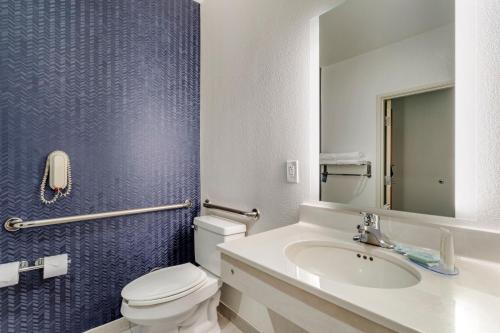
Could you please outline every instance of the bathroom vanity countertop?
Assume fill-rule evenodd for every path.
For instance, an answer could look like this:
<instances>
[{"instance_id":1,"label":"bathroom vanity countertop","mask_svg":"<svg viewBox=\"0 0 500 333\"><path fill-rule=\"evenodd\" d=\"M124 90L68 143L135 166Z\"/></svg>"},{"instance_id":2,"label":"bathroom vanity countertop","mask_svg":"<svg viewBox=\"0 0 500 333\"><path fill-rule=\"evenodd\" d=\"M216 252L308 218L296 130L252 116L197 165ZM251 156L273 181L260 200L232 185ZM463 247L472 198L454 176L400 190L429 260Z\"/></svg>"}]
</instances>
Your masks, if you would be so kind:
<instances>
[{"instance_id":1,"label":"bathroom vanity countertop","mask_svg":"<svg viewBox=\"0 0 500 333\"><path fill-rule=\"evenodd\" d=\"M235 241L219 245L221 252L231 257L324 299L382 325L398 332L467 333L500 332L500 264L468 258L458 257L456 264L460 271L459 276L444 276L411 264L421 276L421 282L411 287L396 289L383 289L362 287L329 280L320 286L298 275L298 267L285 256L285 248L290 244L303 241L327 241L353 244L352 234L314 224L300 222L296 224L262 233ZM375 249L400 260L407 261L405 257L388 250L363 244L358 244L369 252Z\"/></svg>"}]
</instances>

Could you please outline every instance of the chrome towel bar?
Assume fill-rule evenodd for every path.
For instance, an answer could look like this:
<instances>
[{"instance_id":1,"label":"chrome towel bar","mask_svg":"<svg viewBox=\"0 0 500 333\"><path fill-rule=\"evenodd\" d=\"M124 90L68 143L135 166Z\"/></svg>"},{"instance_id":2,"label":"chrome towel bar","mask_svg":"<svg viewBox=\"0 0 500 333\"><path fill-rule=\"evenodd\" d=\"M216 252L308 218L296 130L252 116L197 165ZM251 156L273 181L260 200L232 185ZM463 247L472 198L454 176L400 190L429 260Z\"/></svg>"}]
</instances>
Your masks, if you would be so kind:
<instances>
[{"instance_id":1,"label":"chrome towel bar","mask_svg":"<svg viewBox=\"0 0 500 333\"><path fill-rule=\"evenodd\" d=\"M334 173L328 172L328 166L329 165L325 164L322 165L323 169L321 173L321 182L326 183L328 178L328 176L354 176L371 178L372 176L372 171L371 162L368 161L360 163L344 164L335 165L337 166L366 166L366 172L364 173L347 173L343 172L339 173ZM334 165L335 164L328 164L330 165Z\"/></svg>"},{"instance_id":2,"label":"chrome towel bar","mask_svg":"<svg viewBox=\"0 0 500 333\"><path fill-rule=\"evenodd\" d=\"M115 217L131 215L154 212L188 208L192 207L192 202L188 198L184 203L178 204L168 205L146 208L124 210L83 215L56 218L30 221L23 221L22 219L15 217L7 219L4 226L7 231L13 232L22 229L53 225L76 222L101 219Z\"/></svg>"},{"instance_id":3,"label":"chrome towel bar","mask_svg":"<svg viewBox=\"0 0 500 333\"><path fill-rule=\"evenodd\" d=\"M250 212L232 208L222 206L210 203L208 199L203 203L203 207L211 209L219 210L245 216L246 217L250 217L256 220L260 219L260 214L259 210L255 208L250 211Z\"/></svg>"}]
</instances>

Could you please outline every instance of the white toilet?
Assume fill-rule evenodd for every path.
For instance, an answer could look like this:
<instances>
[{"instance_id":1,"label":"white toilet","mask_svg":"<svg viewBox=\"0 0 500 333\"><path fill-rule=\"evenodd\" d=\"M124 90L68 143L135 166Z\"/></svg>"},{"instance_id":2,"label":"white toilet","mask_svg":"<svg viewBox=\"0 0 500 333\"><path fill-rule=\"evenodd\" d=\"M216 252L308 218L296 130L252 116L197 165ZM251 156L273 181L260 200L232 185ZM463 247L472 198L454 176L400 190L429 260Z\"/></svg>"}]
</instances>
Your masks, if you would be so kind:
<instances>
[{"instance_id":1,"label":"white toilet","mask_svg":"<svg viewBox=\"0 0 500 333\"><path fill-rule=\"evenodd\" d=\"M216 248L217 244L244 237L246 230L246 225L215 216L203 216L195 218L194 225L195 260L201 267L197 267L190 263L157 270L147 274L129 283L122 291L122 300L121 313L126 319L137 325L141 333L220 333L216 309L219 303L221 281L218 279L220 275L220 253Z\"/></svg>"}]
</instances>

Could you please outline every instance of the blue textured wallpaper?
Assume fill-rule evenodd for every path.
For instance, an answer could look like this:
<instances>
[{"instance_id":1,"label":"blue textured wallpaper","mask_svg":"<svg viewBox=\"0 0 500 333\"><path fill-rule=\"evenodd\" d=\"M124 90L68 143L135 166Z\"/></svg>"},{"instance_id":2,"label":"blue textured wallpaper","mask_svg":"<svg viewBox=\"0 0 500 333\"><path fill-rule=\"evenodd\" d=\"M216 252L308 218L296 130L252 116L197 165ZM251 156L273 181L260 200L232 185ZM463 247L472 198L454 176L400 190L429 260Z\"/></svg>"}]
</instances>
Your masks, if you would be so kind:
<instances>
[{"instance_id":1,"label":"blue textured wallpaper","mask_svg":"<svg viewBox=\"0 0 500 333\"><path fill-rule=\"evenodd\" d=\"M178 203L190 198L196 205L190 209L22 230L12 234L0 229L0 263L68 253L72 262L67 276L43 280L39 272L23 273L17 286L0 289L0 332L81 332L120 317L121 290L124 285L155 267L179 264L193 260L193 238L190 225L199 208L199 59L200 33L199 4L188 0L0 0L0 222L13 215L27 220ZM38 192L47 153L58 149L66 151L70 155L73 171L73 193L50 207L41 204Z\"/></svg>"}]
</instances>

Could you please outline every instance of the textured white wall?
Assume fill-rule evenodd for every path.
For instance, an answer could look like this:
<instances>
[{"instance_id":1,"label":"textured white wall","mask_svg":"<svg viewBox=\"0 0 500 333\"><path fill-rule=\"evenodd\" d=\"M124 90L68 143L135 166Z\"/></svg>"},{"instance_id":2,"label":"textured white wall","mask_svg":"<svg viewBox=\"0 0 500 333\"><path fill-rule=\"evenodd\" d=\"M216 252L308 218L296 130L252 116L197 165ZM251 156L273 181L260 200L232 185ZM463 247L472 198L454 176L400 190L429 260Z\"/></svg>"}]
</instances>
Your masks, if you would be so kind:
<instances>
[{"instance_id":1,"label":"textured white wall","mask_svg":"<svg viewBox=\"0 0 500 333\"><path fill-rule=\"evenodd\" d=\"M329 9L336 2L332 0L303 1L299 0L209 0L202 3L202 104L201 127L202 195L224 203L245 207L259 207L263 212L263 219L251 228L251 233L270 229L294 222L297 215L297 204L308 199L314 199L316 179L311 171L311 136L316 135L310 115L309 90L310 19ZM456 130L456 205L458 218L476 218L479 225L494 226L500 224L500 154L500 88L500 41L499 0L456 0ZM283 162L287 159L299 159L301 163L301 185L290 185L285 182Z\"/></svg>"},{"instance_id":2,"label":"textured white wall","mask_svg":"<svg viewBox=\"0 0 500 333\"><path fill-rule=\"evenodd\" d=\"M478 222L497 229L500 228L500 18L500 0L477 0L476 15L477 20L476 71L476 77L477 87L476 91L477 115L476 119L477 147L477 200Z\"/></svg>"},{"instance_id":3,"label":"textured white wall","mask_svg":"<svg viewBox=\"0 0 500 333\"><path fill-rule=\"evenodd\" d=\"M377 96L434 85L439 85L445 82L454 82L454 26L447 25L400 41L322 68L322 114L321 118L322 152L333 153L356 151L364 153L366 159L372 162L372 173L377 176L368 179L361 177L332 177L326 184L322 184L322 200L351 204L360 207L377 207L377 182L381 182L377 157Z\"/></svg>"},{"instance_id":4,"label":"textured white wall","mask_svg":"<svg viewBox=\"0 0 500 333\"><path fill-rule=\"evenodd\" d=\"M312 165L310 159L311 150L318 150L310 142L310 131L311 111L309 103L310 19L328 9L336 1L318 0L207 0L202 5L202 80L201 125L202 197L231 206L246 208L258 207L262 214L261 220L250 227L250 234L294 223L298 216L298 205L304 201L318 198L317 176L313 181L309 172ZM300 160L300 184L287 184L285 176L285 163L288 158Z\"/></svg>"}]
</instances>

